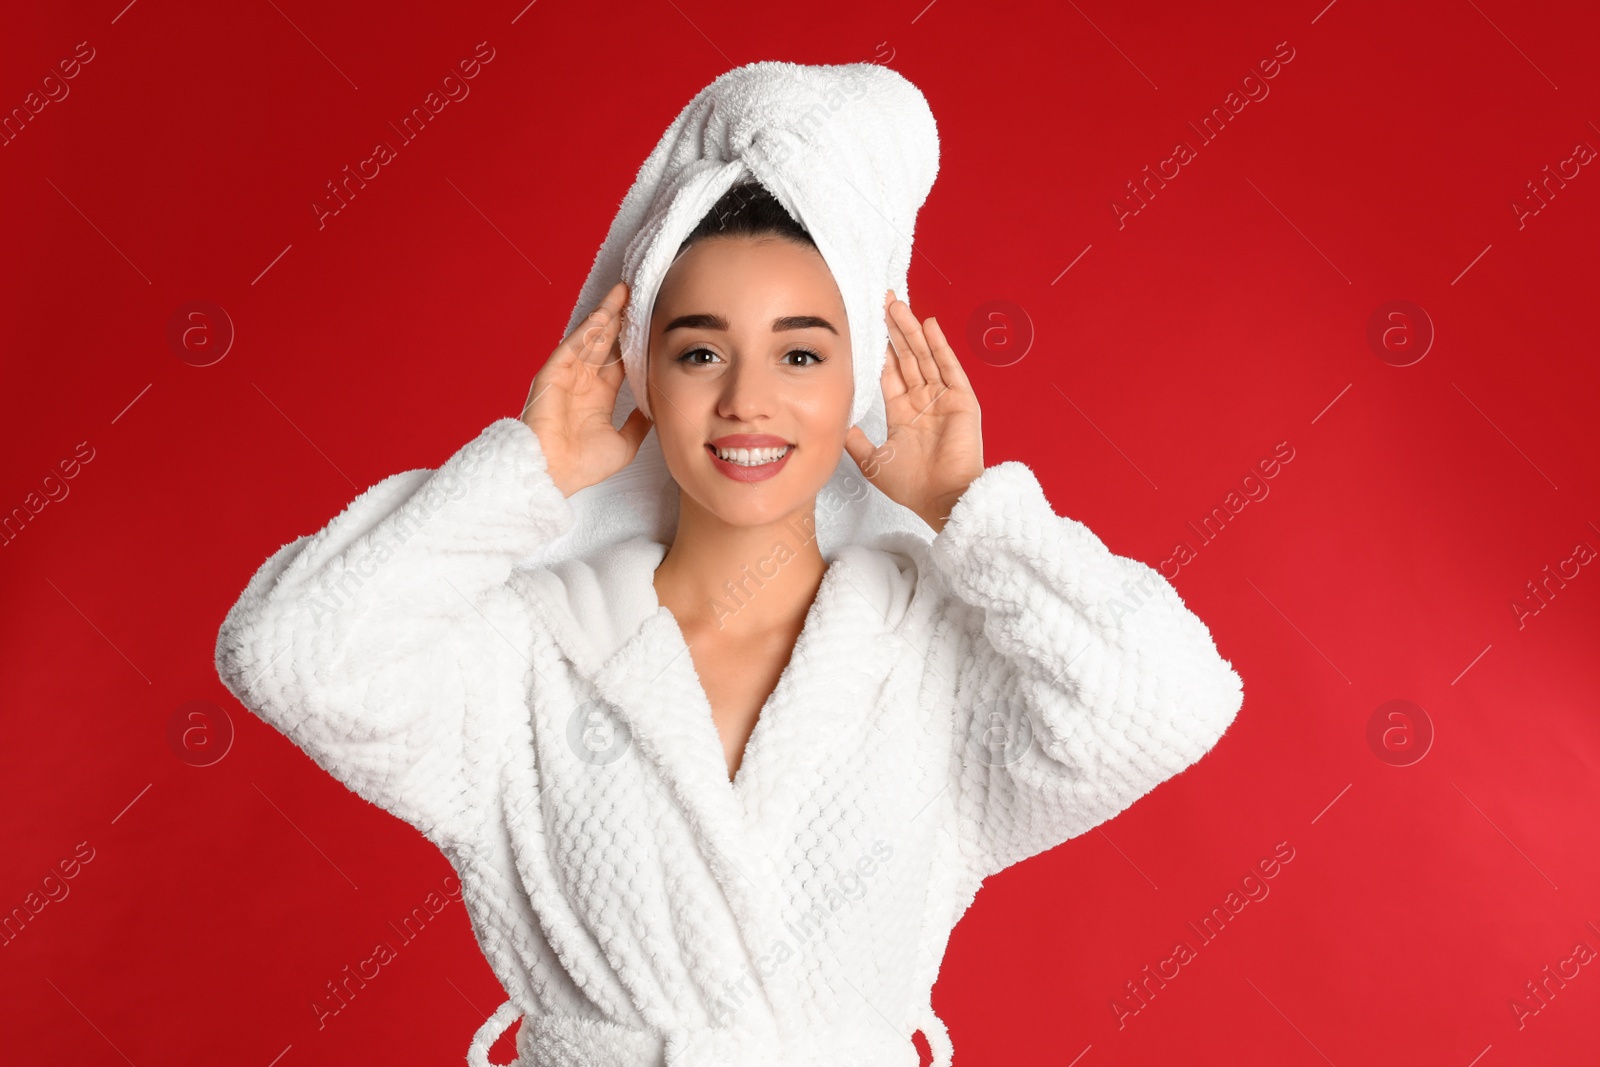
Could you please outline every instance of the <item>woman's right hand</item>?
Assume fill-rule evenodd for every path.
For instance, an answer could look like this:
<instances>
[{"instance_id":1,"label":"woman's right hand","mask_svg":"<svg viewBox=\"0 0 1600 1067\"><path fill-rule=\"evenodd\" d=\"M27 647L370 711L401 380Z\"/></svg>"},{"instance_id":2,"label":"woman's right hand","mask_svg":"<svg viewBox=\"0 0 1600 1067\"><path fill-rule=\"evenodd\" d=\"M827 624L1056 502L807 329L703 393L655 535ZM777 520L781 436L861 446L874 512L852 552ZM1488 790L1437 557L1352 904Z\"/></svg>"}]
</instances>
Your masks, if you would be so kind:
<instances>
[{"instance_id":1,"label":"woman's right hand","mask_svg":"<svg viewBox=\"0 0 1600 1067\"><path fill-rule=\"evenodd\" d=\"M605 479L631 462L652 423L636 406L619 430L611 425L616 396L625 375L620 349L621 312L629 296L627 284L619 280L592 314L585 319L555 349L534 378L520 419L537 435L551 477L565 497Z\"/></svg>"}]
</instances>

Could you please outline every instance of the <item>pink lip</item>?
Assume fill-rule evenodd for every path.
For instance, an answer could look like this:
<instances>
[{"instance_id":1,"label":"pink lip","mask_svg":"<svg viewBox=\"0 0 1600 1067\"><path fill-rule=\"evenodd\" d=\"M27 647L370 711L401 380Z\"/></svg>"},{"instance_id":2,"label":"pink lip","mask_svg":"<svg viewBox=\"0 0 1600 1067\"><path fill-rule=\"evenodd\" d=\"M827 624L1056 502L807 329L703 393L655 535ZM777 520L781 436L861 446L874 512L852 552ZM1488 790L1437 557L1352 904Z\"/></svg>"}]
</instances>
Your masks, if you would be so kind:
<instances>
[{"instance_id":1,"label":"pink lip","mask_svg":"<svg viewBox=\"0 0 1600 1067\"><path fill-rule=\"evenodd\" d=\"M706 450L717 470L734 480L747 483L761 481L772 477L781 471L796 449L791 445L779 460L758 466L741 466L722 459L717 453L713 443L707 442ZM716 439L716 445L725 448L787 447L788 443L771 435L739 434Z\"/></svg>"},{"instance_id":2,"label":"pink lip","mask_svg":"<svg viewBox=\"0 0 1600 1067\"><path fill-rule=\"evenodd\" d=\"M711 439L709 443L723 449L781 447L791 444L783 438L770 434L739 433Z\"/></svg>"}]
</instances>

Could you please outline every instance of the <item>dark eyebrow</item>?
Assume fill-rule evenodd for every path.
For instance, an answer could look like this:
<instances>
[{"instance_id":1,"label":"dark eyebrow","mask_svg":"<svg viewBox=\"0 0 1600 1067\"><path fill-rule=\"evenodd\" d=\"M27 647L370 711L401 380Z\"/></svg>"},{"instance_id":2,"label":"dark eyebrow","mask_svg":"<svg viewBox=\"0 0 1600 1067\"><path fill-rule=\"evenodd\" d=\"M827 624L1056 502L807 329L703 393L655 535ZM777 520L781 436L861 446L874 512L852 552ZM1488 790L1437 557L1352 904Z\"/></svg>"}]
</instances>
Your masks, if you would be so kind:
<instances>
[{"instance_id":1,"label":"dark eyebrow","mask_svg":"<svg viewBox=\"0 0 1600 1067\"><path fill-rule=\"evenodd\" d=\"M663 335L677 328L705 329L725 332L729 329L727 320L720 315L709 313L695 313L676 317L667 323L663 330ZM772 323L772 333L815 328L825 329L837 336L838 330L825 318L811 315L777 317Z\"/></svg>"}]
</instances>

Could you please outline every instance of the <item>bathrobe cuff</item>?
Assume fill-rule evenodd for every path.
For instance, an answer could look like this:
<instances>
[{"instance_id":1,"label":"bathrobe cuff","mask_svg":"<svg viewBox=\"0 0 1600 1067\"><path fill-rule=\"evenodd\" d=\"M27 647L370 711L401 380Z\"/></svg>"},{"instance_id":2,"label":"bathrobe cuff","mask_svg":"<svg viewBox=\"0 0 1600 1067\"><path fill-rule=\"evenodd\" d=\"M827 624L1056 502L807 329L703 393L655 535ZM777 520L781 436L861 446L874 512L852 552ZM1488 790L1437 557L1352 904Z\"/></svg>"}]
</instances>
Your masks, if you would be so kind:
<instances>
[{"instance_id":1,"label":"bathrobe cuff","mask_svg":"<svg viewBox=\"0 0 1600 1067\"><path fill-rule=\"evenodd\" d=\"M537 435L517 418L499 418L437 468L396 473L361 493L321 530L283 546L261 565L222 623L215 649L215 666L224 684L248 709L277 729L351 790L420 829L437 844L460 839L476 809L474 759L494 746L472 743L482 708L520 704L527 618L505 583L516 562L571 527L572 506L550 478Z\"/></svg>"},{"instance_id":2,"label":"bathrobe cuff","mask_svg":"<svg viewBox=\"0 0 1600 1067\"><path fill-rule=\"evenodd\" d=\"M961 496L931 547L935 567L955 601L967 633L954 678L953 818L966 872L974 882L1095 827L1201 758L1223 735L1242 705L1242 681L1218 651L1208 629L1158 571L1139 561L1116 555L1083 523L1055 514L1032 470L1011 460L986 469Z\"/></svg>"}]
</instances>

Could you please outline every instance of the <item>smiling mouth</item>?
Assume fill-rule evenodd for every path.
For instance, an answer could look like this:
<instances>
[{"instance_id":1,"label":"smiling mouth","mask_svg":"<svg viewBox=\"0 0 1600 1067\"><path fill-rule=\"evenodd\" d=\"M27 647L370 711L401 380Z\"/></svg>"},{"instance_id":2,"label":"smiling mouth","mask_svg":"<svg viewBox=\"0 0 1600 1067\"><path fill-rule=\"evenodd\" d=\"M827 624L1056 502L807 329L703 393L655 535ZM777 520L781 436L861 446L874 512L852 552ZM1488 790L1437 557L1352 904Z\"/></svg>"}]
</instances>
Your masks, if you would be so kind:
<instances>
[{"instance_id":1,"label":"smiling mouth","mask_svg":"<svg viewBox=\"0 0 1600 1067\"><path fill-rule=\"evenodd\" d=\"M770 465L783 459L797 446L789 445L778 447L720 449L708 442L705 446L708 452L720 459L735 466L751 468Z\"/></svg>"}]
</instances>

